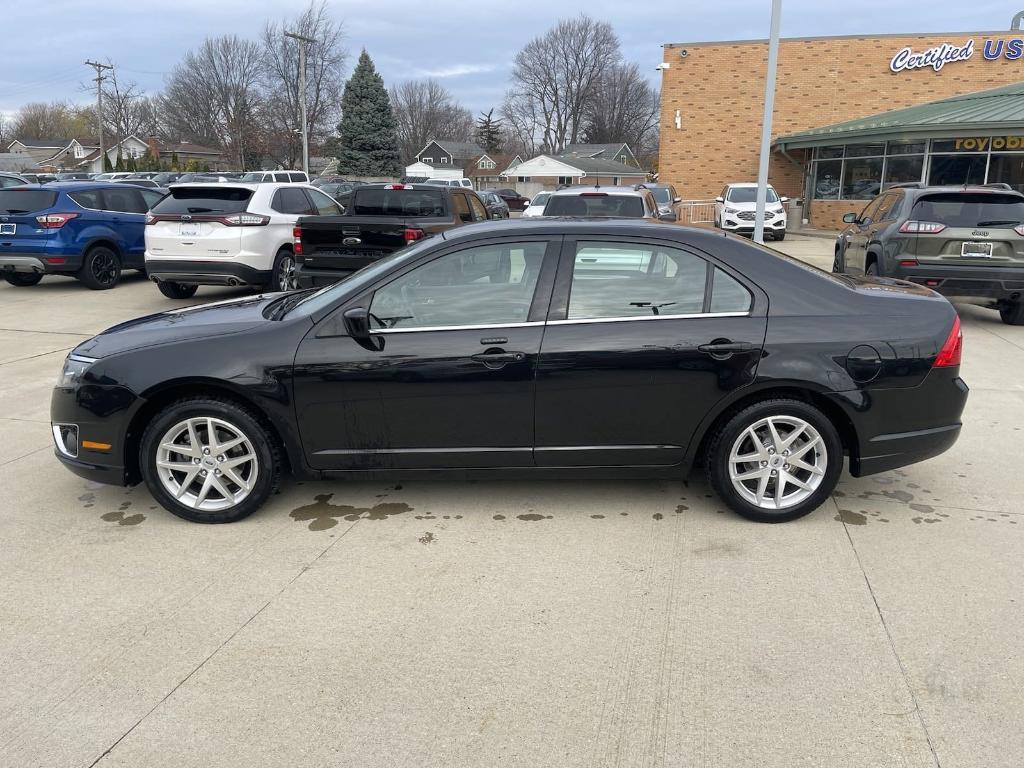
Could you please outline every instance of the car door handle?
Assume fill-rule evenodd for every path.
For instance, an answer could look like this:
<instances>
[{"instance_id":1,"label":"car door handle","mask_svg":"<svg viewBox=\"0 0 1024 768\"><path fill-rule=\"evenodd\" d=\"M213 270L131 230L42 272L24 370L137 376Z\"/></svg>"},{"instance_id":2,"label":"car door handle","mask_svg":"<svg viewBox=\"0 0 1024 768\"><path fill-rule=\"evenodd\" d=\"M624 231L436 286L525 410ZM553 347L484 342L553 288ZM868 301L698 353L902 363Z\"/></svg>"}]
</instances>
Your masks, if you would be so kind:
<instances>
[{"instance_id":1,"label":"car door handle","mask_svg":"<svg viewBox=\"0 0 1024 768\"><path fill-rule=\"evenodd\" d=\"M755 345L745 342L735 342L725 339L717 339L709 343L700 345L696 348L701 352L715 356L728 356L735 353L750 352L756 349Z\"/></svg>"},{"instance_id":2,"label":"car door handle","mask_svg":"<svg viewBox=\"0 0 1024 768\"><path fill-rule=\"evenodd\" d=\"M502 365L513 362L519 362L525 358L524 352L506 352L499 349L494 351L489 351L471 356L471 359L489 366L496 365Z\"/></svg>"}]
</instances>

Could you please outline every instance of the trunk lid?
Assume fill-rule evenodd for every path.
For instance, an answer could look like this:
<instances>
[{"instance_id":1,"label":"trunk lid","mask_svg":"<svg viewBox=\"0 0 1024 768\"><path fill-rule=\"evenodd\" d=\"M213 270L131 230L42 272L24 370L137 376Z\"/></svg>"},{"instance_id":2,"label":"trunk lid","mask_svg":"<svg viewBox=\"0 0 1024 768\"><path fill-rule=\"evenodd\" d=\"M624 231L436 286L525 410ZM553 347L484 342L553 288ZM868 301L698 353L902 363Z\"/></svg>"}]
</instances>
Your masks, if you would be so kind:
<instances>
[{"instance_id":1,"label":"trunk lid","mask_svg":"<svg viewBox=\"0 0 1024 768\"><path fill-rule=\"evenodd\" d=\"M944 192L925 195L916 201L905 227L911 222L921 222L917 226L919 231L907 233L909 248L903 252L915 256L920 263L951 265L994 266L1024 266L1024 236L1015 227L1024 227L1024 197L1013 193L990 191L964 191L960 192ZM920 231L927 222L944 226L937 232Z\"/></svg>"}]
</instances>

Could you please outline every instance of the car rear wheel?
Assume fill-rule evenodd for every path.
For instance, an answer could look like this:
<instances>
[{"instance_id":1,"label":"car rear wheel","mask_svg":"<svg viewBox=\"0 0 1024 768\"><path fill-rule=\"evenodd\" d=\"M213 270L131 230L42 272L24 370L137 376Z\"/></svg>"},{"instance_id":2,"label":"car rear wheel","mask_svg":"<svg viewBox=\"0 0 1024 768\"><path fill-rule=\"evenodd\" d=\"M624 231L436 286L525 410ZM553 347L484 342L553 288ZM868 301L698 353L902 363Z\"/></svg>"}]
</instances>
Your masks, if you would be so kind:
<instances>
[{"instance_id":1,"label":"car rear wheel","mask_svg":"<svg viewBox=\"0 0 1024 768\"><path fill-rule=\"evenodd\" d=\"M28 273L8 272L4 274L5 280L11 285L19 287L26 287L33 286L39 283L42 278L42 274L36 273Z\"/></svg>"},{"instance_id":2,"label":"car rear wheel","mask_svg":"<svg viewBox=\"0 0 1024 768\"><path fill-rule=\"evenodd\" d=\"M292 291L298 288L295 257L291 251L283 247L277 254L273 268L270 289L276 291Z\"/></svg>"},{"instance_id":3,"label":"car rear wheel","mask_svg":"<svg viewBox=\"0 0 1024 768\"><path fill-rule=\"evenodd\" d=\"M1024 325L1024 301L1015 301L1017 302L1008 303L1000 307L1000 316L1003 322L1010 325Z\"/></svg>"},{"instance_id":4,"label":"car rear wheel","mask_svg":"<svg viewBox=\"0 0 1024 768\"><path fill-rule=\"evenodd\" d=\"M173 299L185 299L193 297L196 293L198 289L198 285L188 285L176 282L160 281L157 285L161 293L166 297Z\"/></svg>"},{"instance_id":5,"label":"car rear wheel","mask_svg":"<svg viewBox=\"0 0 1024 768\"><path fill-rule=\"evenodd\" d=\"M873 261L867 265L865 272L866 276L873 276L877 277L879 274L879 270L878 265L876 261Z\"/></svg>"},{"instance_id":6,"label":"car rear wheel","mask_svg":"<svg viewBox=\"0 0 1024 768\"><path fill-rule=\"evenodd\" d=\"M233 401L211 397L199 397L177 401L168 406L151 421L143 436L141 450L142 475L151 494L165 509L186 520L203 523L226 523L243 519L258 509L277 487L281 462L279 450L257 415Z\"/></svg>"},{"instance_id":7,"label":"car rear wheel","mask_svg":"<svg viewBox=\"0 0 1024 768\"><path fill-rule=\"evenodd\" d=\"M80 281L92 290L105 290L115 287L119 282L121 275L121 262L119 256L112 250L104 246L96 246L86 253L82 266L77 275Z\"/></svg>"},{"instance_id":8,"label":"car rear wheel","mask_svg":"<svg viewBox=\"0 0 1024 768\"><path fill-rule=\"evenodd\" d=\"M708 472L713 487L726 504L743 517L760 522L786 522L810 513L828 498L838 481L843 463L842 446L836 429L823 413L809 403L790 399L774 399L756 403L738 412L722 424L711 440L707 454Z\"/></svg>"}]
</instances>

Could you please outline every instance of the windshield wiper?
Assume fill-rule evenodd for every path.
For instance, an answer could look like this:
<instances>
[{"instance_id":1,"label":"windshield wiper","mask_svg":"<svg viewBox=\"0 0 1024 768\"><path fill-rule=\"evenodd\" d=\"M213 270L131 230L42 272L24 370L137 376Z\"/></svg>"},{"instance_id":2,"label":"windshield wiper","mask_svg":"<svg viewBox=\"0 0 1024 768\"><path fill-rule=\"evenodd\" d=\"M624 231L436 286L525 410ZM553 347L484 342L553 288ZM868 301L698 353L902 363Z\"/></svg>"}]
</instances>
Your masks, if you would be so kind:
<instances>
[{"instance_id":1,"label":"windshield wiper","mask_svg":"<svg viewBox=\"0 0 1024 768\"><path fill-rule=\"evenodd\" d=\"M304 301L312 293L320 289L314 288L308 288L308 289L292 292L285 295L273 303L269 319L273 320L277 320L283 317L296 306Z\"/></svg>"},{"instance_id":2,"label":"windshield wiper","mask_svg":"<svg viewBox=\"0 0 1024 768\"><path fill-rule=\"evenodd\" d=\"M982 221L975 225L979 227L987 226L1010 225L1010 224L1015 225L1022 223L1017 220L992 220L990 221Z\"/></svg>"}]
</instances>

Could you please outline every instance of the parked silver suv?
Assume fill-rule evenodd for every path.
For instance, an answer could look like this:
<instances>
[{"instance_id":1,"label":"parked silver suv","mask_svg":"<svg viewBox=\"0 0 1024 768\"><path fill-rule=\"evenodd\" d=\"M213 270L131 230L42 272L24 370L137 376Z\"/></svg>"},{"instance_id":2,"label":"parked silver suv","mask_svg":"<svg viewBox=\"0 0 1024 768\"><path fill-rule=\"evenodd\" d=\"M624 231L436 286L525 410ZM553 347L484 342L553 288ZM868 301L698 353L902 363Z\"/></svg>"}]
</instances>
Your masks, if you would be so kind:
<instances>
[{"instance_id":1,"label":"parked silver suv","mask_svg":"<svg viewBox=\"0 0 1024 768\"><path fill-rule=\"evenodd\" d=\"M542 216L595 217L636 218L656 221L661 220L675 220L675 215L659 214L659 206L651 190L640 184L634 187L616 186L578 186L570 187L553 192L548 199Z\"/></svg>"}]
</instances>

